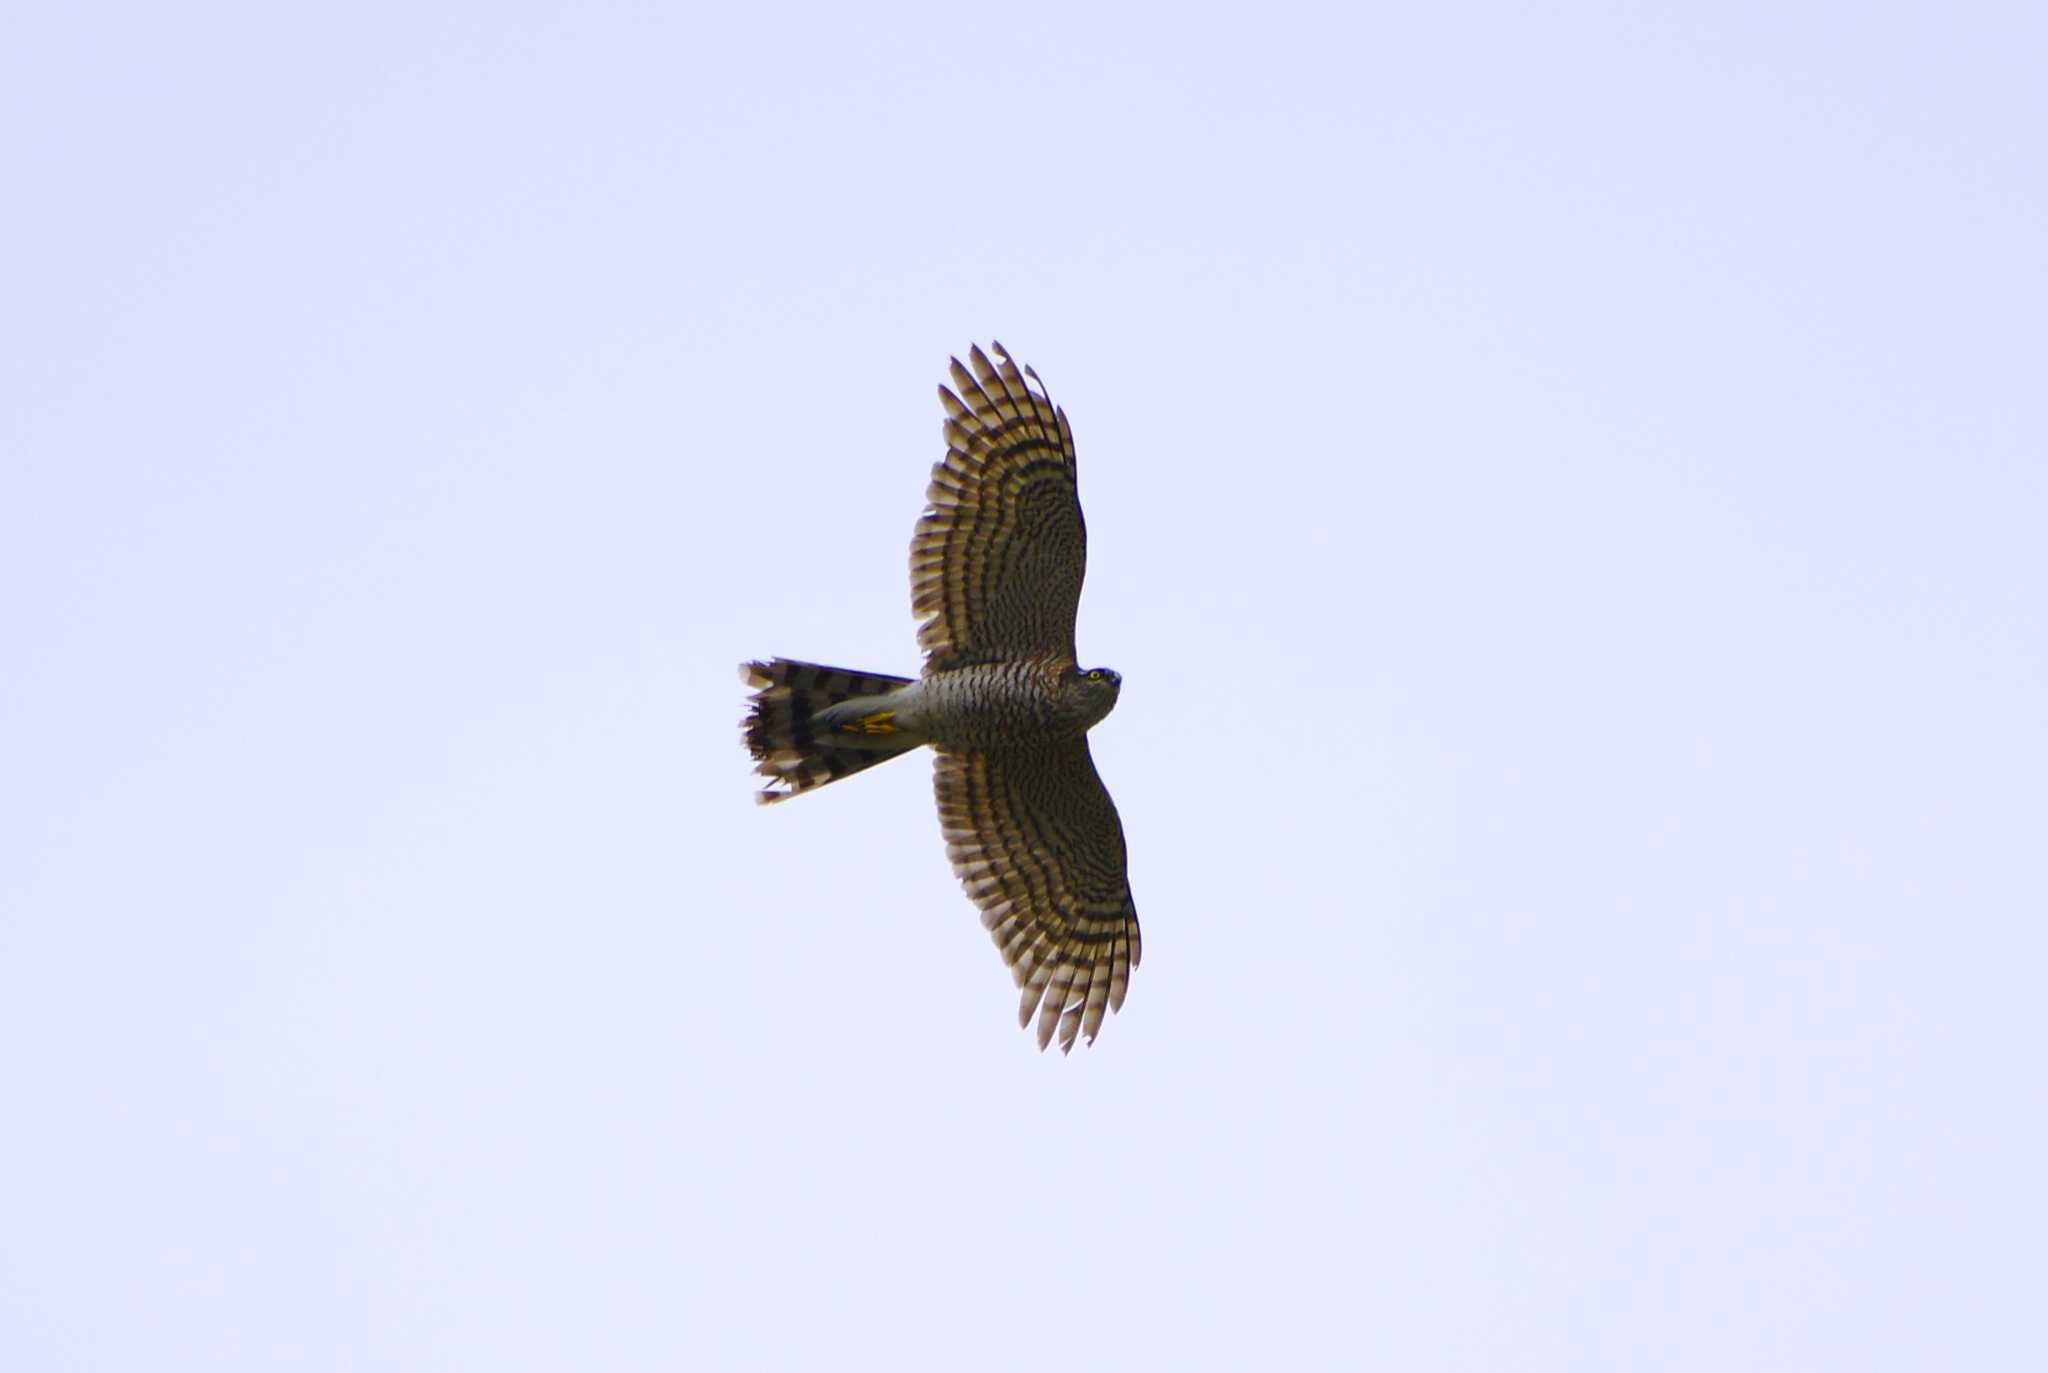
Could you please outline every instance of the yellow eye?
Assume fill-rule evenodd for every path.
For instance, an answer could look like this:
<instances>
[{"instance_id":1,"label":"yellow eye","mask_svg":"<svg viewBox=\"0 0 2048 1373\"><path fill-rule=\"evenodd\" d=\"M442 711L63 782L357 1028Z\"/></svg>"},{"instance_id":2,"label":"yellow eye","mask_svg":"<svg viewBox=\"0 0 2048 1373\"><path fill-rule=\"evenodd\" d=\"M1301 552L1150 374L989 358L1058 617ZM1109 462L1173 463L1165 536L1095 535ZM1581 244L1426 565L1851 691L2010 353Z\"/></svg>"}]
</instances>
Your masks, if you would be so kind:
<instances>
[{"instance_id":1,"label":"yellow eye","mask_svg":"<svg viewBox=\"0 0 2048 1373\"><path fill-rule=\"evenodd\" d=\"M1100 670L1090 670L1087 675L1089 680L1094 681L1101 681L1104 673Z\"/></svg>"}]
</instances>

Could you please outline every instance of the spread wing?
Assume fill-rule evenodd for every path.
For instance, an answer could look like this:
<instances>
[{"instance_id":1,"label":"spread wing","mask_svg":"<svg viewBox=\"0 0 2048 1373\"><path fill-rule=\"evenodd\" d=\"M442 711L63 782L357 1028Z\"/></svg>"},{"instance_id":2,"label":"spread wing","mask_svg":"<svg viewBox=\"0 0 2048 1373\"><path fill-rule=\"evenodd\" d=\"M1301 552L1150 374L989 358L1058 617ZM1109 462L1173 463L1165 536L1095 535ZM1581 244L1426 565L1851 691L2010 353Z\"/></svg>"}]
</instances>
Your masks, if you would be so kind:
<instances>
[{"instance_id":1,"label":"spread wing","mask_svg":"<svg viewBox=\"0 0 2048 1373\"><path fill-rule=\"evenodd\" d=\"M935 792L950 859L1021 989L1020 1024L1027 1024L1036 1010L1038 1045L1045 1048L1057 1028L1064 1053L1082 1032L1092 1044L1106 1009L1121 1009L1131 970L1141 959L1140 933L1127 878L1125 841L1117 811L1092 762L1085 736L995 751L938 751Z\"/></svg>"},{"instance_id":2,"label":"spread wing","mask_svg":"<svg viewBox=\"0 0 2048 1373\"><path fill-rule=\"evenodd\" d=\"M1078 498L1072 432L1032 369L1019 367L997 342L994 362L977 347L970 349L968 366L951 361L952 389L940 386L948 453L934 468L924 511L910 547L913 611L924 620L918 635L930 671L976 663L1048 656L1074 659L1074 622L1085 569L1085 532Z\"/></svg>"}]
</instances>

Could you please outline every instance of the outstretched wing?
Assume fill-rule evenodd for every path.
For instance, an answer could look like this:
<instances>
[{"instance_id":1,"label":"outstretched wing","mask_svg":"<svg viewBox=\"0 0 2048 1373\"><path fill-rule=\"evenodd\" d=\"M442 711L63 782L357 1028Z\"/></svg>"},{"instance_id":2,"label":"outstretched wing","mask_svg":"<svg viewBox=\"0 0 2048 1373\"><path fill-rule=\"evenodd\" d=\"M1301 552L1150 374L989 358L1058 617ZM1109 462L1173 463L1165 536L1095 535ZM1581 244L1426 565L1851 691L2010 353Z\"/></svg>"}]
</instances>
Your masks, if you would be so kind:
<instances>
[{"instance_id":1,"label":"outstretched wing","mask_svg":"<svg viewBox=\"0 0 2048 1373\"><path fill-rule=\"evenodd\" d=\"M1140 932L1127 878L1125 841L1117 811L1092 762L1085 736L1010 749L968 752L939 749L935 777L937 802L950 860L1022 989L1020 1025L1037 1013L1038 1045L1045 1048L1057 1027L1063 1052L1070 1051L1078 1032L1094 1041L1105 1011L1121 1008L1131 969L1141 958Z\"/></svg>"},{"instance_id":2,"label":"outstretched wing","mask_svg":"<svg viewBox=\"0 0 2048 1373\"><path fill-rule=\"evenodd\" d=\"M925 510L914 533L911 551L912 597L928 671L990 661L1052 656L1074 660L1074 622L1085 569L1085 532L1078 498L1072 431L1031 368L1019 368L998 342L993 363L977 346L969 350L970 367L951 361L952 389L940 386L949 452L933 469Z\"/></svg>"}]
</instances>

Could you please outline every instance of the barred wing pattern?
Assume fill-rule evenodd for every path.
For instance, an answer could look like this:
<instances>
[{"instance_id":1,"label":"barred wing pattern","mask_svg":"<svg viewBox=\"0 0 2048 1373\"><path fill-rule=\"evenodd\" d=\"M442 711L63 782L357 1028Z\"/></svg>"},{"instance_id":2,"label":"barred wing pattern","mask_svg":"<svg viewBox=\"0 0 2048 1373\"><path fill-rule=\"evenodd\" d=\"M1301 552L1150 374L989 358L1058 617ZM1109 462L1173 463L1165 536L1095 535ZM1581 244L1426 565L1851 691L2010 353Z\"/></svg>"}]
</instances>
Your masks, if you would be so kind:
<instances>
[{"instance_id":1,"label":"barred wing pattern","mask_svg":"<svg viewBox=\"0 0 2048 1373\"><path fill-rule=\"evenodd\" d=\"M1093 1043L1105 1011L1121 1008L1131 969L1141 960L1140 932L1126 874L1126 850L1119 816L1092 763L1085 736L990 751L938 750L935 790L949 857L1021 989L1020 1024L1028 1025L1035 1010L1039 1046L1046 1047L1057 1028L1063 1052L1070 1051L1078 1033Z\"/></svg>"},{"instance_id":2,"label":"barred wing pattern","mask_svg":"<svg viewBox=\"0 0 2048 1373\"><path fill-rule=\"evenodd\" d=\"M926 509L914 533L911 552L913 611L924 620L918 635L930 671L984 662L1055 656L1073 661L1075 616L1085 569L1085 531L1078 498L1072 432L1031 368L1020 369L1000 343L994 343L995 362L977 346L969 349L970 368L953 359L950 370L955 389L939 388L949 452L933 469Z\"/></svg>"}]
</instances>

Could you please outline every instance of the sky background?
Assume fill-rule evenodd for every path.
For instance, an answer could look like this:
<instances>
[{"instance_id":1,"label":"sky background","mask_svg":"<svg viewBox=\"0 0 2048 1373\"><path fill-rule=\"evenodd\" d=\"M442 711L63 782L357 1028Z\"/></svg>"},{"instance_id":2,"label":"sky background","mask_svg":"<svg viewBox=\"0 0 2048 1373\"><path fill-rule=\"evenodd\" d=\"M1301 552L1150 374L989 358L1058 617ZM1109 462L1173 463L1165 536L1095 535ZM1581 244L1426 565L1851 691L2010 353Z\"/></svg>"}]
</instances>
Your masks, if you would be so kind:
<instances>
[{"instance_id":1,"label":"sky background","mask_svg":"<svg viewBox=\"0 0 2048 1373\"><path fill-rule=\"evenodd\" d=\"M2040 1318L2048 822L2048 14L2037 5L930 7L191 4L16 6L0 24L0 626L0 1092L0 1366L23 1370L1338 1368L1449 1370L2018 1368L2048 1362ZM752 805L737 662L773 653L901 674L917 667L905 572L950 355L998 338L1038 369L1074 423L1092 545L1080 654L1127 679L1093 751L1124 817L1146 958L1097 1044L1062 1059L1017 1030L1010 979L946 864L921 755L771 810Z\"/></svg>"}]
</instances>

